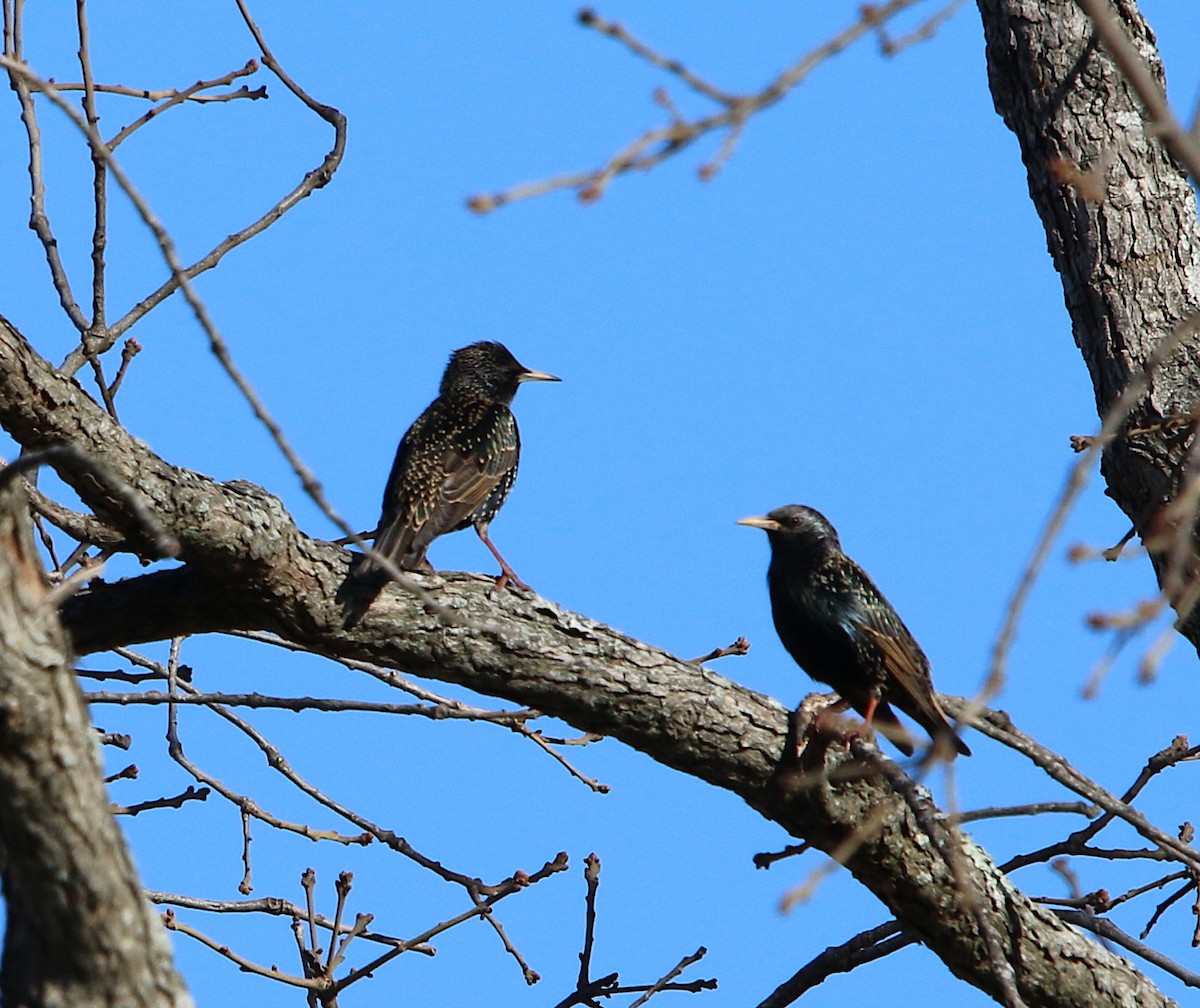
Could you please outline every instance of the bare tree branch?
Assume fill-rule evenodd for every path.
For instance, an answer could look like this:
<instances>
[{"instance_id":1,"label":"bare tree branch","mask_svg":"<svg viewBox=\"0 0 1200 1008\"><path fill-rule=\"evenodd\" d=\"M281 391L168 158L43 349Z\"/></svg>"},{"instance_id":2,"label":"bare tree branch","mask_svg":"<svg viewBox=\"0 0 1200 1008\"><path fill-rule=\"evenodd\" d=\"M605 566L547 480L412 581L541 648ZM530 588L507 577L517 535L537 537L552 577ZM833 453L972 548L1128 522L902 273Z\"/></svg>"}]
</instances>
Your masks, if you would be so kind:
<instances>
[{"instance_id":1,"label":"bare tree branch","mask_svg":"<svg viewBox=\"0 0 1200 1008\"><path fill-rule=\"evenodd\" d=\"M646 131L598 169L567 174L493 193L473 196L466 203L476 213L486 213L515 202L566 188L574 188L585 203L599 198L614 178L629 172L649 170L710 134L726 130L725 142L718 154L698 171L703 180L711 179L729 157L749 118L779 102L813 70L920 0L891 0L879 6L863 5L857 20L828 41L810 51L760 91L750 95L731 95L674 60L638 40L620 24L603 19L588 7L579 12L580 23L624 44L638 57L675 75L693 90L722 107L715 113L688 121L674 112L669 123ZM662 95L658 103L674 110Z\"/></svg>"},{"instance_id":2,"label":"bare tree branch","mask_svg":"<svg viewBox=\"0 0 1200 1008\"><path fill-rule=\"evenodd\" d=\"M794 1003L805 993L835 974L847 972L914 943L915 938L904 933L901 925L894 920L859 934L838 946L831 946L799 970L759 1004L756 1008L783 1008Z\"/></svg>"}]
</instances>

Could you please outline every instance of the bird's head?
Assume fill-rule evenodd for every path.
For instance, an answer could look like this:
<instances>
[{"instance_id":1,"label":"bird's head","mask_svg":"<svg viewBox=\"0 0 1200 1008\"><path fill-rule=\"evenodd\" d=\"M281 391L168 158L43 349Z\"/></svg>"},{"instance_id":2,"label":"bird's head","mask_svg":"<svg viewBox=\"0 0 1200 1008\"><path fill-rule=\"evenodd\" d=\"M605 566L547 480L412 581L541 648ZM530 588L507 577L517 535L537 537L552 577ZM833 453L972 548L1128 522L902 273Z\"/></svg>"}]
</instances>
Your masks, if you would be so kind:
<instances>
[{"instance_id":1,"label":"bird's head","mask_svg":"<svg viewBox=\"0 0 1200 1008\"><path fill-rule=\"evenodd\" d=\"M840 542L836 530L821 513L810 507L792 504L776 508L764 516L749 517L739 520L739 524L766 530L773 549L779 549L798 554L832 554L840 551Z\"/></svg>"},{"instance_id":2,"label":"bird's head","mask_svg":"<svg viewBox=\"0 0 1200 1008\"><path fill-rule=\"evenodd\" d=\"M497 401L511 402L519 384L526 381L560 381L556 376L526 368L500 342L482 341L456 350L452 355L441 382L440 391L443 395L450 393L468 393Z\"/></svg>"}]
</instances>

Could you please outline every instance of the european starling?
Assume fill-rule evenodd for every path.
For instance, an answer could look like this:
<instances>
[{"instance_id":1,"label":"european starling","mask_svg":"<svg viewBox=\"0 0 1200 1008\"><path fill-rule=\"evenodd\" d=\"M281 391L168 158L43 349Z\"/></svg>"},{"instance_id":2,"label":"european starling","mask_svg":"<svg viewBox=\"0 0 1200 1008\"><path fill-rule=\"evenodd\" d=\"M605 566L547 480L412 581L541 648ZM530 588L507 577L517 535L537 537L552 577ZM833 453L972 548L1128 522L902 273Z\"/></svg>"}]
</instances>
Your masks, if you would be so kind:
<instances>
[{"instance_id":1,"label":"european starling","mask_svg":"<svg viewBox=\"0 0 1200 1008\"><path fill-rule=\"evenodd\" d=\"M522 381L560 381L556 376L523 367L501 343L484 341L454 351L442 379L439 394L407 431L400 443L384 491L381 516L375 534L374 549L406 571L433 571L425 553L432 540L441 535L472 526L502 567L496 587L511 583L527 589L491 542L487 529L508 495L517 475L520 444L517 424L509 405ZM379 565L368 557L354 571L356 604L347 604L345 626L355 624L387 579Z\"/></svg>"},{"instance_id":2,"label":"european starling","mask_svg":"<svg viewBox=\"0 0 1200 1008\"><path fill-rule=\"evenodd\" d=\"M772 553L767 578L774 622L779 638L796 662L813 678L832 687L842 699L862 715L869 726L874 719L884 734L906 755L913 755L913 742L891 709L892 704L924 728L944 753L970 755L970 750L953 731L933 691L928 660L913 636L863 569L842 551L837 532L823 515L808 506L786 505L764 516L741 519L738 523L766 530Z\"/></svg>"}]
</instances>

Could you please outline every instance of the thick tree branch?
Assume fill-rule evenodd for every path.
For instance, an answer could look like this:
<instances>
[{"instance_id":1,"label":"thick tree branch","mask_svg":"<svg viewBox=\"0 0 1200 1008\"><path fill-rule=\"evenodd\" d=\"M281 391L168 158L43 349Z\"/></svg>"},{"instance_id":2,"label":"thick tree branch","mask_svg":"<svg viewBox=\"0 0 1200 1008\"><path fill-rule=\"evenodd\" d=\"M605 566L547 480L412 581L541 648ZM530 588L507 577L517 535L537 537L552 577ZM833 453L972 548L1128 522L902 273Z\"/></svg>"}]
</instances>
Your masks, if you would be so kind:
<instances>
[{"instance_id":1,"label":"thick tree branch","mask_svg":"<svg viewBox=\"0 0 1200 1008\"><path fill-rule=\"evenodd\" d=\"M304 552L317 546L299 532L281 502L258 486L240 480L221 484L204 475L167 464L99 407L73 379L65 376L36 354L16 329L0 316L0 425L28 451L65 444L107 464L119 481L135 489L180 545L179 557L207 575L223 579L231 595L226 604L249 606L274 595L264 610L245 612L237 626L273 629L270 614L281 608L297 616L295 605L274 594L281 589L288 595L289 571L308 567ZM101 519L125 535L132 547L148 559L157 554L135 512L110 486L81 470L54 462L58 474ZM238 597L238 587L251 589Z\"/></svg>"},{"instance_id":2,"label":"thick tree branch","mask_svg":"<svg viewBox=\"0 0 1200 1008\"><path fill-rule=\"evenodd\" d=\"M561 717L582 729L613 735L667 765L739 794L756 810L828 852L839 848L882 808L888 809L877 834L850 845L846 866L963 979L996 994L982 936L963 893L979 893L1028 1003L1108 1004L1101 990L1130 992L1146 1006L1169 1003L1135 970L1067 927L1047 908L1034 905L1014 889L980 849L950 830L921 788L910 801L897 801L893 783L880 776L836 781L847 754L837 745L827 753L802 751L812 765L796 766L794 774L780 773L781 754L787 749L787 714L775 701L541 599L489 594L490 579L468 575L439 575L421 579L457 621L449 624L426 611L421 601L391 586L352 635L337 631L307 637L315 651L374 661L518 701ZM169 579L156 575L94 590L71 602L68 618L83 639L112 623L90 613L104 595L135 591L138 580L156 581L164 610L207 611L216 630L218 606L204 607L201 597L214 594L203 580L182 574ZM326 545L327 573L313 588L313 605L329 607L320 584L335 585L345 568L342 551ZM120 603L106 610L114 615L130 608ZM931 834L931 843L913 838Z\"/></svg>"}]
</instances>

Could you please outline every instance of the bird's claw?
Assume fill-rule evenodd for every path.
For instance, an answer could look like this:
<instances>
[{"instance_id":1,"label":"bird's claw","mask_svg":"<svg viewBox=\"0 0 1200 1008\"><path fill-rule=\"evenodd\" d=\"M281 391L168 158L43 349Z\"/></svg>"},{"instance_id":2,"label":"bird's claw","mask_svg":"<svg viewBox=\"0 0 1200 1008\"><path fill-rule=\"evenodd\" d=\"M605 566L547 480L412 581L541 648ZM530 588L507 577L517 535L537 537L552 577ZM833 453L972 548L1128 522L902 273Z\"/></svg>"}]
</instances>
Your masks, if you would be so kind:
<instances>
[{"instance_id":1,"label":"bird's claw","mask_svg":"<svg viewBox=\"0 0 1200 1008\"><path fill-rule=\"evenodd\" d=\"M527 591L533 592L531 586L524 582L510 570L506 569L495 578L493 586L489 591L489 597L493 591L502 591L510 586Z\"/></svg>"}]
</instances>

